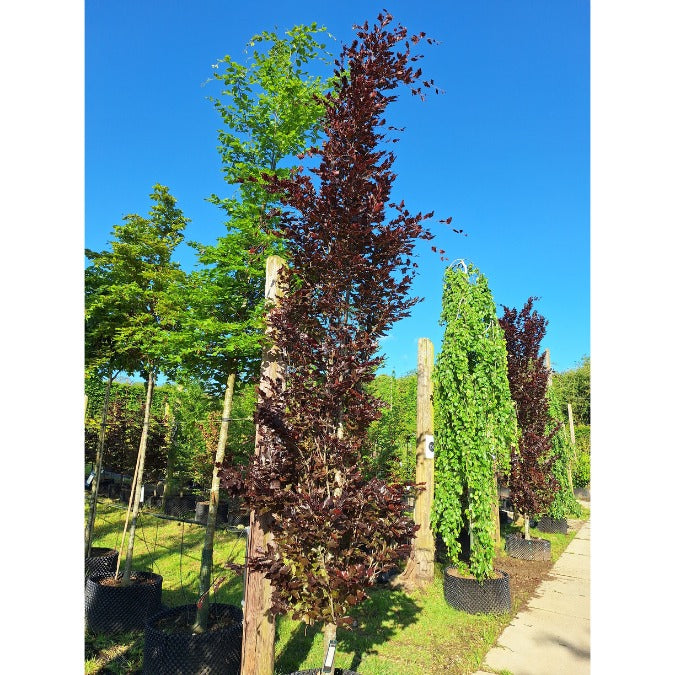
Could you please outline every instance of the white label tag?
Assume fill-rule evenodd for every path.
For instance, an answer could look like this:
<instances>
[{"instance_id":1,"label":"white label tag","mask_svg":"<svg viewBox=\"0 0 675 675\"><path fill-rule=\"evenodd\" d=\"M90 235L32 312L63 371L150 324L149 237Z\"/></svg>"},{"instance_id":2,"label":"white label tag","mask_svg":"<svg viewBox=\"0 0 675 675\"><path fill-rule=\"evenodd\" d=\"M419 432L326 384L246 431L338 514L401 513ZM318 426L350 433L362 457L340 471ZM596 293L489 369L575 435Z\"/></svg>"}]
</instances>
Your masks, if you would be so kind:
<instances>
[{"instance_id":1,"label":"white label tag","mask_svg":"<svg viewBox=\"0 0 675 675\"><path fill-rule=\"evenodd\" d=\"M434 459L434 436L430 434L425 434L425 459Z\"/></svg>"}]
</instances>

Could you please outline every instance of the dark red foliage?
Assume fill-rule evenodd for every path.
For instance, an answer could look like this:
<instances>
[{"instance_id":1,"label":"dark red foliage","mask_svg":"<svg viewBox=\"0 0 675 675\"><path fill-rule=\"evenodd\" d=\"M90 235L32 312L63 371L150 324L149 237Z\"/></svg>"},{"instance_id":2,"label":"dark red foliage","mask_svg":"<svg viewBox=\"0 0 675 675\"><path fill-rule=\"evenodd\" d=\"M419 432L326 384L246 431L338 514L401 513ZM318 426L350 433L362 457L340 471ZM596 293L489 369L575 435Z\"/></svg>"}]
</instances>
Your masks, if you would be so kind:
<instances>
[{"instance_id":1,"label":"dark red foliage","mask_svg":"<svg viewBox=\"0 0 675 675\"><path fill-rule=\"evenodd\" d=\"M357 39L344 49L335 74L342 76L335 92L325 98L325 143L312 153L322 158L311 177L299 171L286 181L268 177L270 191L281 194L286 211L280 216L279 233L285 241L289 271L285 277L286 293L269 317L272 338L286 367L285 382L269 382L256 413L264 452L254 458L245 475L229 469L223 471L224 487L240 496L249 507L270 516L275 543L267 552L255 551L249 567L264 571L274 586L273 612L290 612L308 622L325 621L347 625L349 608L362 600L379 573L390 570L409 553L409 542L415 531L414 522L403 514L404 485L364 479L359 468L360 452L369 425L380 416L380 402L363 390L382 361L377 355L378 343L394 322L406 316L417 299L407 297L417 266L412 260L415 241L432 237L421 223L433 214L410 214L402 202L390 203L394 155L379 147L385 140L383 111L396 97L392 92L401 84L413 85L422 73L409 65L421 57L410 54L410 43L416 44L424 34L408 38L405 27L388 28L392 16L380 14L376 25L357 27Z\"/></svg>"},{"instance_id":2,"label":"dark red foliage","mask_svg":"<svg viewBox=\"0 0 675 675\"><path fill-rule=\"evenodd\" d=\"M559 485L552 473L553 458L551 454L552 440L558 428L547 431L549 421L548 400L546 395L549 371L544 362L545 356L539 354L541 342L546 332L547 320L532 308L536 297L530 297L520 312L503 306L504 315L499 321L505 336L507 349L509 386L512 398L515 402L518 425L521 432L518 451L512 453L509 486L513 503L521 513L532 515L544 512L552 500Z\"/></svg>"},{"instance_id":3,"label":"dark red foliage","mask_svg":"<svg viewBox=\"0 0 675 675\"><path fill-rule=\"evenodd\" d=\"M108 412L106 425L103 466L106 470L132 477L135 469L138 445L142 430L143 420L143 409L137 410L131 408L123 397L122 400L111 400ZM167 456L168 437L170 430L165 420L158 419L156 415L151 415L148 436L144 474L147 480L159 480L165 477ZM99 441L100 421L91 419L85 424L85 462L94 462Z\"/></svg>"}]
</instances>

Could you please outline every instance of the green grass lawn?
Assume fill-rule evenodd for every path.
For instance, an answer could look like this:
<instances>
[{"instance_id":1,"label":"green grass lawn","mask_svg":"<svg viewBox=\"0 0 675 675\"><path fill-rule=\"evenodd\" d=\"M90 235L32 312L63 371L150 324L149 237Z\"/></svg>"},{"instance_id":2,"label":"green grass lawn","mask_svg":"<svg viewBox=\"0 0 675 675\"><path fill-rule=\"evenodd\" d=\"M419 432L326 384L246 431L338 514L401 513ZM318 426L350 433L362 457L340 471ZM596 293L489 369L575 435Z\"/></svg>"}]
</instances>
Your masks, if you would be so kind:
<instances>
[{"instance_id":1,"label":"green grass lawn","mask_svg":"<svg viewBox=\"0 0 675 675\"><path fill-rule=\"evenodd\" d=\"M443 565L437 562L434 583L424 591L410 594L384 587L370 590L370 598L355 609L354 615L357 625L353 631L339 630L336 666L358 671L362 675L408 675L438 673L466 675L478 669L485 655L525 600L517 597L511 613L500 615L471 615L449 608L443 597L442 575ZM147 570L163 575L163 604L171 606L196 602L198 594L198 575L204 529L199 525L160 519L145 513L140 516L134 555L134 570ZM85 673L141 673L143 632L131 632L115 636L85 636ZM323 637L320 630L284 617L277 617L276 672L280 674L306 668L321 667L323 659ZM214 597L215 601L240 605L244 588L241 579L223 566L229 561L243 562L244 540L240 532L218 530L214 550L215 573L226 578ZM98 506L94 545L119 549L126 511L116 502L105 500ZM552 559L556 561L574 535L542 534L533 528L531 534L551 540ZM503 535L516 530L506 525Z\"/></svg>"}]
</instances>

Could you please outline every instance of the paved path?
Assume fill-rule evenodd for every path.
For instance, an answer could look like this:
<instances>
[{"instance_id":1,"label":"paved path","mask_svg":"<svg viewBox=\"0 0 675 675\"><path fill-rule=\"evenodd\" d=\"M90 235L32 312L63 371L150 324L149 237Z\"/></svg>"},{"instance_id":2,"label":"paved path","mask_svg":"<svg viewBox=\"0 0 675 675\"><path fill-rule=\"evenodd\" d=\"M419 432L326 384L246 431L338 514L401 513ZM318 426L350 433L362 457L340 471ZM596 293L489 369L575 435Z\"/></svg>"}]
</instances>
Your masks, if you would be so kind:
<instances>
[{"instance_id":1,"label":"paved path","mask_svg":"<svg viewBox=\"0 0 675 675\"><path fill-rule=\"evenodd\" d=\"M533 596L502 633L495 646L487 654L481 667L474 675L493 675L485 671L501 672L505 670L515 675L587 675L590 671L590 520L583 524L575 537L551 569L549 575L540 585Z\"/></svg>"}]
</instances>

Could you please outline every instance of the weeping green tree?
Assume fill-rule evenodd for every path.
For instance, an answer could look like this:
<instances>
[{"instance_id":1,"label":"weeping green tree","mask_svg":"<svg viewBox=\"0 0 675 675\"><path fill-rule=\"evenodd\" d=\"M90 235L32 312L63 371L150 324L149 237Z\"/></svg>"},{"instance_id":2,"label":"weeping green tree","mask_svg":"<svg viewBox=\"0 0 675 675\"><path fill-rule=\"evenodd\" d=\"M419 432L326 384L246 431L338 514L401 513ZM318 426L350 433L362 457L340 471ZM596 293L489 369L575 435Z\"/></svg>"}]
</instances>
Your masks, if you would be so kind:
<instances>
[{"instance_id":1,"label":"weeping green tree","mask_svg":"<svg viewBox=\"0 0 675 675\"><path fill-rule=\"evenodd\" d=\"M180 327L184 296L182 289L185 275L177 263L171 260L175 248L183 239L183 231L189 221L176 206L176 200L165 186L156 184L149 198L155 202L147 219L134 213L124 217L124 223L113 227L114 239L110 242L111 250L98 253L86 251L92 263L109 281L109 292L102 296L99 311L124 309L125 320L116 326L114 334L115 350L145 379L146 389L143 424L139 445L136 474L132 490L132 510L122 584L130 584L136 526L140 503L140 497L154 388L159 373L172 373L179 359L171 348L171 335Z\"/></svg>"},{"instance_id":2,"label":"weeping green tree","mask_svg":"<svg viewBox=\"0 0 675 675\"><path fill-rule=\"evenodd\" d=\"M434 369L435 441L435 491L431 526L442 536L452 563L458 565L460 550L459 536L464 522L468 525L470 544L469 571L479 580L491 577L493 573L495 527L494 508L497 501L495 472L508 473L511 448L518 438L514 406L509 391L506 347L487 280L475 266L459 261L447 268L445 273L440 324L445 327L441 350Z\"/></svg>"},{"instance_id":3,"label":"weeping green tree","mask_svg":"<svg viewBox=\"0 0 675 675\"><path fill-rule=\"evenodd\" d=\"M274 194L263 188L262 176L288 177L296 157L317 141L323 108L316 101L328 88L327 80L308 72L327 53L319 38L326 30L313 24L296 26L282 34L267 31L253 36L249 43L252 53L245 66L227 55L215 65L213 76L222 88L220 98L211 99L222 120L223 128L219 132L219 150L225 182L235 189L233 195L223 199L213 194L209 200L225 212L227 233L213 245L190 244L197 250L200 268L189 276L187 304L190 308L183 331L183 365L202 381L209 392L223 399L220 428L212 478L200 576L200 597L194 630L199 633L207 628L213 560L213 545L220 486L217 467L223 461L227 445L235 385L259 377L263 331L265 267L267 257L282 251L283 241L270 233L280 203Z\"/></svg>"},{"instance_id":4,"label":"weeping green tree","mask_svg":"<svg viewBox=\"0 0 675 675\"><path fill-rule=\"evenodd\" d=\"M549 419L547 423L547 429L550 433L554 432L551 444L551 472L559 486L544 514L554 519L560 519L568 517L579 517L582 512L581 506L574 496L571 471L574 450L569 436L566 432L561 404L554 387L549 387L546 393L549 409Z\"/></svg>"}]
</instances>

